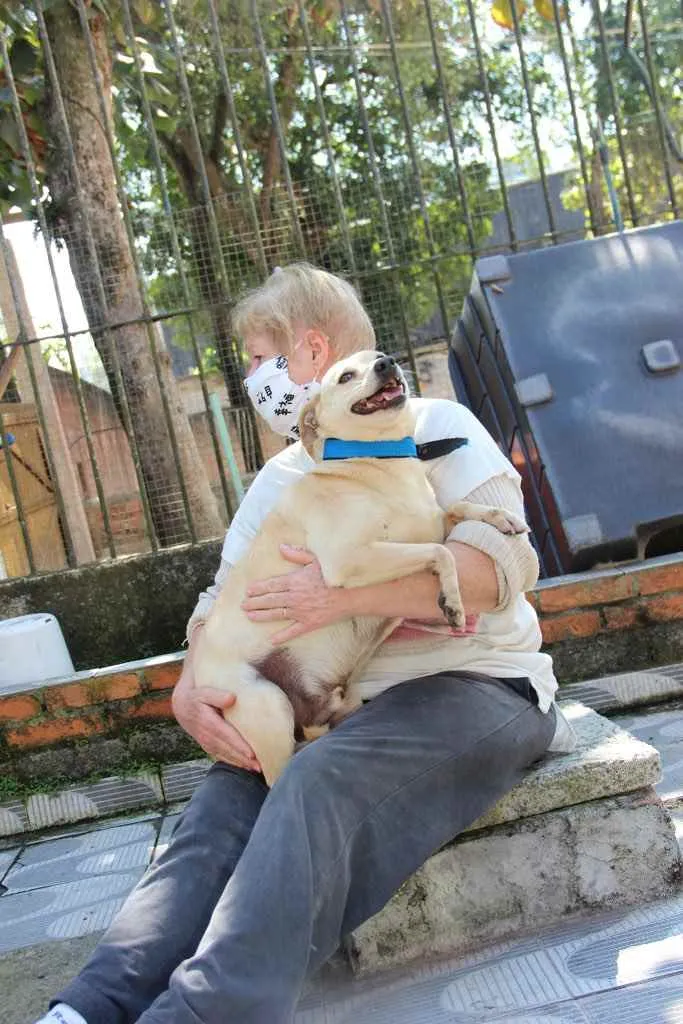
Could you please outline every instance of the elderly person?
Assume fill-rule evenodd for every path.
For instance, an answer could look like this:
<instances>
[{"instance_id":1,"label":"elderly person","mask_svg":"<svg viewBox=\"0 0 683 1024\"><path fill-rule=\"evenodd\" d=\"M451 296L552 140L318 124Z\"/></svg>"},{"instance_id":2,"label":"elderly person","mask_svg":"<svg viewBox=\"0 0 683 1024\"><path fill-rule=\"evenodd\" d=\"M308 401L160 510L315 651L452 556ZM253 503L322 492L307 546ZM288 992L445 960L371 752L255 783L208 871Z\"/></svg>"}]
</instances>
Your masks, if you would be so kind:
<instances>
[{"instance_id":1,"label":"elderly person","mask_svg":"<svg viewBox=\"0 0 683 1024\"><path fill-rule=\"evenodd\" d=\"M194 687L192 668L197 641L216 596L283 490L314 465L299 442L270 459L252 484L228 530L215 582L200 598L188 625L189 650L172 701L179 724L216 760L181 817L167 847L134 890L78 977L57 997L42 1024L284 1024L291 1021L306 977L334 952L343 936L375 913L429 856L459 834L520 780L527 768L547 752L567 745L566 727L553 702L556 686L550 657L540 652L541 636L535 612L523 595L537 580L538 562L526 535L508 536L481 522L460 523L446 540L456 559L468 627L455 635L438 609L438 580L430 573L351 590L326 587L316 560L309 552L283 547L292 573L260 582L246 597L244 607L255 621L288 617L276 639L280 642L351 616L372 615L403 620L368 666L360 688L365 704L336 728L298 752L270 791L251 748L221 714L234 697ZM376 346L373 327L353 288L338 277L302 263L280 270L238 304L233 321L250 359L246 388L257 410L278 433L295 437L298 414L326 370L342 355ZM463 500L499 506L524 515L519 476L472 413L454 401L417 399L417 444L461 438L459 447L433 445L427 474L442 506Z\"/></svg>"}]
</instances>

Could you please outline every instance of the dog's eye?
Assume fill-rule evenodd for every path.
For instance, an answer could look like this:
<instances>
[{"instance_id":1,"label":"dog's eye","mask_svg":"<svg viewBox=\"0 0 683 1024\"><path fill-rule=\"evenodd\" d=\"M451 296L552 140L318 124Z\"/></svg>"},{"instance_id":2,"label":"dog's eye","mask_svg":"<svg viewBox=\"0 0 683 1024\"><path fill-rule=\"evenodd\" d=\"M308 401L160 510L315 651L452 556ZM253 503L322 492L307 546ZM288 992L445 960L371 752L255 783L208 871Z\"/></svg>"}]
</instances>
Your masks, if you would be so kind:
<instances>
[{"instance_id":1,"label":"dog's eye","mask_svg":"<svg viewBox=\"0 0 683 1024\"><path fill-rule=\"evenodd\" d=\"M348 382L356 376L355 372L351 371L345 371L339 378L338 383L343 384Z\"/></svg>"}]
</instances>

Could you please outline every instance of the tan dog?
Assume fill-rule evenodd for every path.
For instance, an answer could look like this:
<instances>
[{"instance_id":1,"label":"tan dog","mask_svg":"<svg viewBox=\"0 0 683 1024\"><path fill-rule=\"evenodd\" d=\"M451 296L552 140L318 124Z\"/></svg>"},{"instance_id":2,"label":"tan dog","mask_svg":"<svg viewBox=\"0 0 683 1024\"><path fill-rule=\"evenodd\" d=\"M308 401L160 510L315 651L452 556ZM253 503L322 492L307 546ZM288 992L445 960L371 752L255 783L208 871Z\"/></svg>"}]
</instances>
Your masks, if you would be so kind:
<instances>
[{"instance_id":1,"label":"tan dog","mask_svg":"<svg viewBox=\"0 0 683 1024\"><path fill-rule=\"evenodd\" d=\"M322 462L323 442L328 438L359 441L397 440L414 434L415 418L402 372L392 358L366 350L336 363L324 376L320 393L304 409L300 423L302 442L317 465L287 490L266 518L248 553L233 567L200 635L195 662L196 685L232 690L238 698L225 715L252 747L271 786L293 752L296 732L332 723L357 706L350 683L398 621L371 616L341 621L273 648L270 637L283 623L250 621L240 606L250 583L292 570L278 549L283 542L306 549L317 557L327 586L359 587L388 581L428 569L440 576L440 606L452 627L463 627L465 617L459 591L454 557L443 541L453 524L466 519L482 520L509 534L528 530L525 523L506 511L465 503L441 510L426 476L424 464L414 458L355 458Z\"/></svg>"}]
</instances>

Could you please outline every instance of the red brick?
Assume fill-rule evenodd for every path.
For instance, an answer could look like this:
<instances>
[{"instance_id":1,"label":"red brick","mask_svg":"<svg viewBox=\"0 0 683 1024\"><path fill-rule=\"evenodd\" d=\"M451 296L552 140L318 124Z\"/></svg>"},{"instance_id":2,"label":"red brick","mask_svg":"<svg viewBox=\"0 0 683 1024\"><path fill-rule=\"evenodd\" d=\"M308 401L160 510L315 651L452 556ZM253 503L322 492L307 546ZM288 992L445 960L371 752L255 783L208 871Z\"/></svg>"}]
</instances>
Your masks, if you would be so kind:
<instances>
[{"instance_id":1,"label":"red brick","mask_svg":"<svg viewBox=\"0 0 683 1024\"><path fill-rule=\"evenodd\" d=\"M147 689L152 691L172 689L175 685L182 670L183 665L183 661L179 661L166 664L158 665L145 668L144 675Z\"/></svg>"},{"instance_id":2,"label":"red brick","mask_svg":"<svg viewBox=\"0 0 683 1024\"><path fill-rule=\"evenodd\" d=\"M671 621L683 619L683 593L678 593L664 596L650 597L644 604L645 611L648 619L655 621Z\"/></svg>"},{"instance_id":3,"label":"red brick","mask_svg":"<svg viewBox=\"0 0 683 1024\"><path fill-rule=\"evenodd\" d=\"M538 610L539 606L538 594L534 591L530 591L525 594L526 599L534 608Z\"/></svg>"},{"instance_id":4,"label":"red brick","mask_svg":"<svg viewBox=\"0 0 683 1024\"><path fill-rule=\"evenodd\" d=\"M598 576L594 579L573 584L567 584L540 590L538 595L541 612L558 612L604 604L623 600L633 596L633 581L631 575L625 574L616 576L602 577Z\"/></svg>"},{"instance_id":5,"label":"red brick","mask_svg":"<svg viewBox=\"0 0 683 1024\"><path fill-rule=\"evenodd\" d=\"M10 746L27 748L32 747L48 746L63 740L86 737L103 730L103 724L95 719L71 718L53 718L17 729L5 731L5 738Z\"/></svg>"},{"instance_id":6,"label":"red brick","mask_svg":"<svg viewBox=\"0 0 683 1024\"><path fill-rule=\"evenodd\" d=\"M19 721L32 718L41 712L40 702L34 697L23 694L18 694L5 697L0 699L0 721Z\"/></svg>"},{"instance_id":7,"label":"red brick","mask_svg":"<svg viewBox=\"0 0 683 1024\"><path fill-rule=\"evenodd\" d=\"M683 590L683 561L669 565L644 569L636 574L637 585L641 595L648 595L673 590Z\"/></svg>"},{"instance_id":8,"label":"red brick","mask_svg":"<svg viewBox=\"0 0 683 1024\"><path fill-rule=\"evenodd\" d=\"M641 624L641 614L637 605L630 604L616 607L606 607L603 612L604 615L606 628L610 630L624 630L629 629Z\"/></svg>"},{"instance_id":9,"label":"red brick","mask_svg":"<svg viewBox=\"0 0 683 1024\"><path fill-rule=\"evenodd\" d=\"M566 639L592 636L599 632L601 627L599 612L595 610L584 610L578 612L545 618L541 622L541 626L544 642L550 644Z\"/></svg>"},{"instance_id":10,"label":"red brick","mask_svg":"<svg viewBox=\"0 0 683 1024\"><path fill-rule=\"evenodd\" d=\"M143 700L136 708L127 711L125 715L125 719L168 719L173 717L170 695Z\"/></svg>"},{"instance_id":11,"label":"red brick","mask_svg":"<svg viewBox=\"0 0 683 1024\"><path fill-rule=\"evenodd\" d=\"M97 677L81 682L68 683L60 686L47 689L45 697L48 710L83 707L107 701L114 701L133 697L140 693L140 683L137 674L130 673L118 673L108 676Z\"/></svg>"}]
</instances>

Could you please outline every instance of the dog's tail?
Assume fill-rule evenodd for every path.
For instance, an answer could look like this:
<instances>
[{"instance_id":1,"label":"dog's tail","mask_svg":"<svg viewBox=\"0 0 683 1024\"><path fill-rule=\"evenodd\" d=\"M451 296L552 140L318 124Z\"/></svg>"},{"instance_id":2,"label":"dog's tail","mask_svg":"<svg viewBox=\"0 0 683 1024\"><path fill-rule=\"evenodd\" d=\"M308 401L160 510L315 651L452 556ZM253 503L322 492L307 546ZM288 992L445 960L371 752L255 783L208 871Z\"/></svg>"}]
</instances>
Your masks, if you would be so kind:
<instances>
[{"instance_id":1,"label":"dog's tail","mask_svg":"<svg viewBox=\"0 0 683 1024\"><path fill-rule=\"evenodd\" d=\"M235 688L236 703L225 711L225 717L240 733L253 749L259 761L267 783L272 786L281 773L294 751L294 713L290 701L280 688L265 678L252 666L244 663L240 668L240 677L244 685Z\"/></svg>"}]
</instances>

